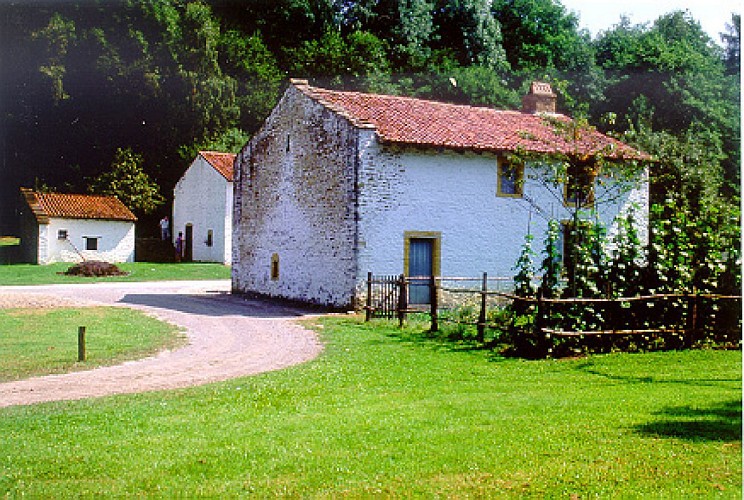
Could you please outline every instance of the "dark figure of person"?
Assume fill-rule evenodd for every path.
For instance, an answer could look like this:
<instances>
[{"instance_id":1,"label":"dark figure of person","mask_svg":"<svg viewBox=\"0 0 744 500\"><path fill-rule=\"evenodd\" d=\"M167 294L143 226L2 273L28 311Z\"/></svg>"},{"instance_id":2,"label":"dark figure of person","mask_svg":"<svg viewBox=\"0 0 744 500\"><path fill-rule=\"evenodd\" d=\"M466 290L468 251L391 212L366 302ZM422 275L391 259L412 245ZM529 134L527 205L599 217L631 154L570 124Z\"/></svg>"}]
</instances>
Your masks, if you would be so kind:
<instances>
[{"instance_id":1,"label":"dark figure of person","mask_svg":"<svg viewBox=\"0 0 744 500\"><path fill-rule=\"evenodd\" d=\"M178 236L175 242L175 262L181 262L183 257L184 243L182 232L179 232Z\"/></svg>"},{"instance_id":2,"label":"dark figure of person","mask_svg":"<svg viewBox=\"0 0 744 500\"><path fill-rule=\"evenodd\" d=\"M162 239L164 241L170 239L169 220L168 216L166 216L160 220L159 224L161 232L161 241Z\"/></svg>"}]
</instances>

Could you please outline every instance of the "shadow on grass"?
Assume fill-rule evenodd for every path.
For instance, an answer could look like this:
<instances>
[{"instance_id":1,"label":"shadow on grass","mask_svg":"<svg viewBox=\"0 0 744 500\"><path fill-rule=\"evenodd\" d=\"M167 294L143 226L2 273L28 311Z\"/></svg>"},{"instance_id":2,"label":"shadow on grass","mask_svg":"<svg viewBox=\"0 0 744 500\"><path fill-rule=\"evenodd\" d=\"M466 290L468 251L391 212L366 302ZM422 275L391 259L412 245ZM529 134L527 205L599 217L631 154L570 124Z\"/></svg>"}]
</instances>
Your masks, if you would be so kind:
<instances>
[{"instance_id":1,"label":"shadow on grass","mask_svg":"<svg viewBox=\"0 0 744 500\"><path fill-rule=\"evenodd\" d=\"M370 323L359 323L367 327L384 331L385 338L402 343L442 352L484 352L490 361L498 361L506 359L498 350L494 350L493 344L488 342L484 343L478 341L473 333L468 334L463 332L441 330L437 332L431 332L429 328L430 322L414 321L408 320L403 328L399 328L396 320L373 319Z\"/></svg>"},{"instance_id":2,"label":"shadow on grass","mask_svg":"<svg viewBox=\"0 0 744 500\"><path fill-rule=\"evenodd\" d=\"M706 408L695 408L687 406L668 408L656 413L660 416L659 420L638 426L635 430L641 434L659 437L676 438L691 441L722 441L729 442L742 440L742 401L739 399Z\"/></svg>"},{"instance_id":3,"label":"shadow on grass","mask_svg":"<svg viewBox=\"0 0 744 500\"><path fill-rule=\"evenodd\" d=\"M601 370L595 366L594 362L590 360L577 366L576 369L585 373L602 377L609 380L634 384L645 384L652 383L675 384L701 386L709 387L718 386L722 383L741 383L741 378L686 378L676 379L660 376L647 375L643 376L631 375L621 375L608 373Z\"/></svg>"}]
</instances>

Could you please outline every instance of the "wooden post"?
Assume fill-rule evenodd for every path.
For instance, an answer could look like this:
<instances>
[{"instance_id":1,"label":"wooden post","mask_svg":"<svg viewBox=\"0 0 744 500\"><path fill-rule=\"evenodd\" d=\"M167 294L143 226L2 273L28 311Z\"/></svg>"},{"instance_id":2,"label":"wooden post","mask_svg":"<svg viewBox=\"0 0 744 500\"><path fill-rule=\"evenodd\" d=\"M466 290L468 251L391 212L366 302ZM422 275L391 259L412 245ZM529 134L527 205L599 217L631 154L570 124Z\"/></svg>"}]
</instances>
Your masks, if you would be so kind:
<instances>
[{"instance_id":1,"label":"wooden post","mask_svg":"<svg viewBox=\"0 0 744 500\"><path fill-rule=\"evenodd\" d=\"M536 338L536 356L540 358L547 357L550 352L550 347L551 339L549 333L544 332L546 322L549 312L544 310L546 308L546 304L542 302L543 297L541 292L537 297L535 316L535 324L534 326Z\"/></svg>"},{"instance_id":2,"label":"wooden post","mask_svg":"<svg viewBox=\"0 0 744 500\"><path fill-rule=\"evenodd\" d=\"M371 309L372 305L372 272L368 272L367 287L366 307L365 318L366 322L370 321L372 313Z\"/></svg>"},{"instance_id":3,"label":"wooden post","mask_svg":"<svg viewBox=\"0 0 744 500\"><path fill-rule=\"evenodd\" d=\"M86 354L85 337L86 327L81 325L78 329L78 362L82 362L86 360Z\"/></svg>"},{"instance_id":4,"label":"wooden post","mask_svg":"<svg viewBox=\"0 0 744 500\"><path fill-rule=\"evenodd\" d=\"M398 281L399 292L398 303L398 311L399 327L403 327L405 321L407 306L407 291L406 280L405 275L401 274Z\"/></svg>"},{"instance_id":5,"label":"wooden post","mask_svg":"<svg viewBox=\"0 0 744 500\"><path fill-rule=\"evenodd\" d=\"M431 317L431 325L430 332L438 332L438 297L436 283L436 277L432 276L430 278L430 295L431 309L430 313Z\"/></svg>"},{"instance_id":6,"label":"wooden post","mask_svg":"<svg viewBox=\"0 0 744 500\"><path fill-rule=\"evenodd\" d=\"M488 286L487 279L487 273L484 271L482 279L481 300L481 304L478 321L477 330L477 338L479 342L483 343L485 339L486 314Z\"/></svg>"}]
</instances>

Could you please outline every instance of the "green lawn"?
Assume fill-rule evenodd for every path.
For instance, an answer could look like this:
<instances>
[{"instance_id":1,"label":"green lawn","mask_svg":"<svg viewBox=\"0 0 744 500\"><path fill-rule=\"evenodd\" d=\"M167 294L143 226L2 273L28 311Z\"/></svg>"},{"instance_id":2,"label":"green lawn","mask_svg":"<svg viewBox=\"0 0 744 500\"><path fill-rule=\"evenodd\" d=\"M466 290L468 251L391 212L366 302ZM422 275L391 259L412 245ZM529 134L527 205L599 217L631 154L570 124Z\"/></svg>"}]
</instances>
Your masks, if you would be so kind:
<instances>
[{"instance_id":1,"label":"green lawn","mask_svg":"<svg viewBox=\"0 0 744 500\"><path fill-rule=\"evenodd\" d=\"M131 274L124 276L97 278L90 278L60 274L70 267L72 263L58 263L46 265L17 264L7 265L0 265L0 285L28 285L70 283L87 283L101 281L151 281L174 280L205 280L230 279L230 266L212 263L157 263L136 262L115 264L122 270Z\"/></svg>"},{"instance_id":2,"label":"green lawn","mask_svg":"<svg viewBox=\"0 0 744 500\"><path fill-rule=\"evenodd\" d=\"M89 308L31 309L30 308L0 309L0 382L44 374L57 373L119 363L124 360L140 358L166 348L171 348L183 343L185 339L176 328L132 309L109 307ZM86 361L78 362L78 326L86 326Z\"/></svg>"},{"instance_id":3,"label":"green lawn","mask_svg":"<svg viewBox=\"0 0 744 500\"><path fill-rule=\"evenodd\" d=\"M467 351L398 335L396 329L385 324L365 325L351 317L318 320L327 349L318 360L286 370L192 389L2 409L0 413L0 496L58 498L105 496L199 497L280 496L323 498L349 497L566 498L741 498L741 352L713 350L610 355L571 360L528 361L496 358L484 351Z\"/></svg>"}]
</instances>

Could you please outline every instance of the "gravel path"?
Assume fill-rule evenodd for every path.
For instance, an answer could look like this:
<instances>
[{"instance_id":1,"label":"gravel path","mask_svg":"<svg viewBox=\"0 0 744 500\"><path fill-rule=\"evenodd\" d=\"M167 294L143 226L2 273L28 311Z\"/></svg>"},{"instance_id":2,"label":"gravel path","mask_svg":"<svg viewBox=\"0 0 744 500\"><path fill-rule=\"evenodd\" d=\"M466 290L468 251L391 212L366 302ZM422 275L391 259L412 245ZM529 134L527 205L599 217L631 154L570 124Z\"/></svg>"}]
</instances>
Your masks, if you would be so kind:
<instances>
[{"instance_id":1,"label":"gravel path","mask_svg":"<svg viewBox=\"0 0 744 500\"><path fill-rule=\"evenodd\" d=\"M190 282L118 283L21 287L0 287L0 307L50 307L86 305L115 305L135 308L184 328L189 341L187 346L171 351L165 351L151 357L114 366L58 375L44 376L0 384L0 407L31 404L48 401L79 399L117 394L142 392L187 387L280 369L314 359L323 349L315 333L300 327L295 320L307 316L302 311L257 300L248 300L229 294L230 281L195 281Z\"/></svg>"}]
</instances>

